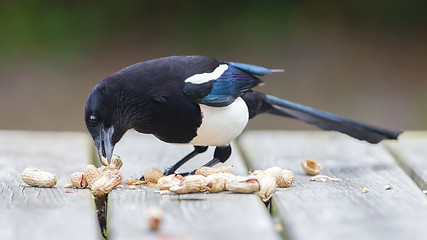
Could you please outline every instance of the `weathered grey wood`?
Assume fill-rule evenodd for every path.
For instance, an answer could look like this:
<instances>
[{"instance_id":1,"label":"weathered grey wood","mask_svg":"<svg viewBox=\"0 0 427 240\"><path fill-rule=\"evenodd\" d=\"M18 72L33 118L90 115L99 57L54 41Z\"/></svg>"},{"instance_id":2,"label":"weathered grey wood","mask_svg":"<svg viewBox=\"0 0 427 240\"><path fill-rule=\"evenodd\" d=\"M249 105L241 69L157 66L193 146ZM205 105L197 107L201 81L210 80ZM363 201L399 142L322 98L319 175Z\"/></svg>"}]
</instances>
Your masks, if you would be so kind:
<instances>
[{"instance_id":1,"label":"weathered grey wood","mask_svg":"<svg viewBox=\"0 0 427 240\"><path fill-rule=\"evenodd\" d=\"M186 239L280 239L279 235L274 231L273 224L267 210L257 196L253 194L235 194L227 193L207 194L161 195L152 188L138 188L130 191L127 187L115 190L109 194L109 231L111 238L115 240L124 239L155 239L159 238ZM163 143L150 136L129 132L116 148L115 152L120 155L124 163L122 169L125 179L131 177L139 177L147 168L154 167L163 169L174 163L192 150L190 146L171 145ZM150 232L146 220L146 210L151 206L157 206L163 209L165 215L164 220L158 232ZM189 162L181 171L188 171L199 167L212 158L213 150L209 150ZM247 171L242 162L236 149L227 163L234 165L233 173L247 176Z\"/></svg>"},{"instance_id":2,"label":"weathered grey wood","mask_svg":"<svg viewBox=\"0 0 427 240\"><path fill-rule=\"evenodd\" d=\"M387 142L386 145L390 150L399 162L402 167L411 177L417 184L421 188L424 190L427 190L427 131L420 131L418 132L406 132L400 136L398 141L391 142Z\"/></svg>"},{"instance_id":3,"label":"weathered grey wood","mask_svg":"<svg viewBox=\"0 0 427 240\"><path fill-rule=\"evenodd\" d=\"M72 172L81 171L87 164L89 160L89 139L87 135L79 133L28 132L21 131L0 131L0 240L33 239L100 239L100 233L93 201L89 191L73 189L73 193L65 193L64 185L69 184L69 177ZM53 173L57 176L58 182L54 188L39 188L31 187L21 181L20 172L27 167L36 167Z\"/></svg>"},{"instance_id":4,"label":"weathered grey wood","mask_svg":"<svg viewBox=\"0 0 427 240\"><path fill-rule=\"evenodd\" d=\"M371 145L365 142L359 141L338 133L324 132L250 132L243 135L239 142L252 167L256 169L263 169L274 166L292 170L296 174L295 183L289 188L279 189L273 197L273 204L277 214L283 220L289 239L366 239L426 239L427 219L427 204L425 196L409 177L402 170L382 145ZM313 182L309 180L310 176L305 175L299 163L304 159L313 159L323 164L322 174L343 179L337 182L327 181L323 182L319 181ZM393 185L391 190L384 190L385 185ZM369 192L363 193L362 188L367 188Z\"/></svg>"}]
</instances>

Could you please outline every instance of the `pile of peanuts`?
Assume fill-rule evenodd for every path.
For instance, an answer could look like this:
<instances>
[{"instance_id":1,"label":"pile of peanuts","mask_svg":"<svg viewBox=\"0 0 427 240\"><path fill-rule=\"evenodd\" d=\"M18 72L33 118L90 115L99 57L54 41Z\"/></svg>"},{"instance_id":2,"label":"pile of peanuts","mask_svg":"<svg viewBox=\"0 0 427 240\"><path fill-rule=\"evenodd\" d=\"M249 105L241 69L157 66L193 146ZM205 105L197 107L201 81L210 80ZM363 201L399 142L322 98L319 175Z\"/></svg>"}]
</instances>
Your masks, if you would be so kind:
<instances>
[{"instance_id":1,"label":"pile of peanuts","mask_svg":"<svg viewBox=\"0 0 427 240\"><path fill-rule=\"evenodd\" d=\"M268 201L276 190L276 186L283 187L289 187L294 180L294 174L288 170L283 170L278 167L269 168L263 171L259 170L254 171L247 176L236 176L232 174L232 166L214 168L206 167L198 168L195 174L184 177L177 175L164 176L160 170L153 168L147 170L144 175L147 182L157 184L157 187L162 191L178 194L204 192L215 193L223 191L229 191L237 193L257 193L263 201Z\"/></svg>"},{"instance_id":2,"label":"pile of peanuts","mask_svg":"<svg viewBox=\"0 0 427 240\"><path fill-rule=\"evenodd\" d=\"M191 175L184 177L174 174L167 176L163 176L163 173L159 169L151 168L144 173L145 181L129 181L127 185L133 185L146 184L150 186L158 187L162 193L172 193L179 194L203 192L214 193L225 191L229 191L237 193L257 193L263 201L268 201L276 190L276 187L288 187L294 182L294 174L289 170L284 170L279 167L275 167L269 168L263 171L257 170L253 172L249 172L249 176L236 176L232 174L232 166L225 166L216 168L206 167L202 167L196 170L195 175ZM102 198L120 184L122 180L122 173L118 170L122 167L122 162L119 156L114 155L109 165L97 168L93 165L87 165L83 172L75 172L70 177L72 187L81 188L90 188L93 195L98 198ZM22 178L25 182L32 186L53 187L56 183L56 177L51 174L49 176L42 171L29 168L23 171ZM321 167L317 166L312 162L303 162L303 168L313 168L319 172ZM40 183L34 181L39 179L38 175L42 175L45 180L49 177L49 183Z\"/></svg>"},{"instance_id":3,"label":"pile of peanuts","mask_svg":"<svg viewBox=\"0 0 427 240\"><path fill-rule=\"evenodd\" d=\"M119 156L113 155L111 162L109 165L97 168L93 165L87 165L83 172L77 172L73 173L70 177L72 187L83 188L89 187L93 195L98 198L102 198L107 194L114 188L120 184L122 180L122 173L118 170L122 167L122 162Z\"/></svg>"},{"instance_id":4,"label":"pile of peanuts","mask_svg":"<svg viewBox=\"0 0 427 240\"><path fill-rule=\"evenodd\" d=\"M102 198L122 182L122 173L118 170L122 167L122 162L119 156L115 155L112 158L111 163L105 166L98 168L93 165L87 165L83 172L76 172L70 175L71 184L70 187L83 188L89 187L93 195L98 198ZM33 167L22 170L21 179L30 186L37 187L44 187L49 188L55 186L57 182L57 177L53 174ZM107 164L104 159L102 160Z\"/></svg>"}]
</instances>

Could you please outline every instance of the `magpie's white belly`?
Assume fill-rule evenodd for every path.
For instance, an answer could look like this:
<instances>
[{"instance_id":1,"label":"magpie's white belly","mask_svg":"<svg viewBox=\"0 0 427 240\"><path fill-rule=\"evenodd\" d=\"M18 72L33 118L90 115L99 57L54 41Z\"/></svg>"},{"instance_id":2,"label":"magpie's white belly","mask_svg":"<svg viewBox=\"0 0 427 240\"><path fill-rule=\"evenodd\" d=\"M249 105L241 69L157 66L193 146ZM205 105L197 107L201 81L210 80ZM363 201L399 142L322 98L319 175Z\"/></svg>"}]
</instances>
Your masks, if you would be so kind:
<instances>
[{"instance_id":1,"label":"magpie's white belly","mask_svg":"<svg viewBox=\"0 0 427 240\"><path fill-rule=\"evenodd\" d=\"M231 104L225 107L212 107L201 104L200 105L202 116L202 122L197 131L197 136L193 138L190 144L202 146L220 146L227 145L235 138L241 134L248 122L249 114L247 106L243 99L239 97Z\"/></svg>"}]
</instances>

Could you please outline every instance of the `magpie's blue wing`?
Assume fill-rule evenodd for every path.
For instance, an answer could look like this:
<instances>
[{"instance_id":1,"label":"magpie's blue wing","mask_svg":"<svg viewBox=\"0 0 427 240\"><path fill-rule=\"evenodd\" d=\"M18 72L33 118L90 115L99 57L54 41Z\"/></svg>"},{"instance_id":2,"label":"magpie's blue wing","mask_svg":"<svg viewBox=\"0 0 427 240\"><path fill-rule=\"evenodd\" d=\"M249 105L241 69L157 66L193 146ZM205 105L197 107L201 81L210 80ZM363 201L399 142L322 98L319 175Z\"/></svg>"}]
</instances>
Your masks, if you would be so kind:
<instances>
[{"instance_id":1,"label":"magpie's blue wing","mask_svg":"<svg viewBox=\"0 0 427 240\"><path fill-rule=\"evenodd\" d=\"M263 76L267 74L272 74L273 72L273 70L263 67L255 65L241 63L233 62L228 62L229 65L239 69L247 72L254 75Z\"/></svg>"},{"instance_id":2,"label":"magpie's blue wing","mask_svg":"<svg viewBox=\"0 0 427 240\"><path fill-rule=\"evenodd\" d=\"M194 102L216 107L224 107L229 105L234 102L234 100L249 90L262 82L262 81L253 75L260 75L264 68L253 65L230 63L222 63L213 72L209 73L197 74L185 80L184 93Z\"/></svg>"}]
</instances>

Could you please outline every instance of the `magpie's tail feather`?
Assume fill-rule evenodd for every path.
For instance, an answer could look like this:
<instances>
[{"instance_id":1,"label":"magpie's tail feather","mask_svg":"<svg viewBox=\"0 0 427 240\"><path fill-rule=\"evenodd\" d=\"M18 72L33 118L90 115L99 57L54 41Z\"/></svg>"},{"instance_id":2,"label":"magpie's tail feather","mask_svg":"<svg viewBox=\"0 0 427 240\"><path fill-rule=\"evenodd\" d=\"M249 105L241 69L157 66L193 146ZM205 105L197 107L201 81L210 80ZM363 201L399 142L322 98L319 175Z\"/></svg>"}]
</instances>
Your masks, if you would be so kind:
<instances>
[{"instance_id":1,"label":"magpie's tail feather","mask_svg":"<svg viewBox=\"0 0 427 240\"><path fill-rule=\"evenodd\" d=\"M332 130L341 132L358 139L367 141L371 143L377 143L385 139L396 139L403 131L393 131L373 126L349 119L316 109L296 103L292 102L269 95L265 95L265 102L273 107L266 112L273 114L290 117L298 119L314 125L325 130Z\"/></svg>"}]
</instances>

